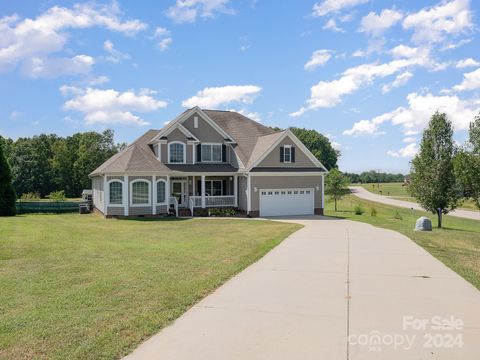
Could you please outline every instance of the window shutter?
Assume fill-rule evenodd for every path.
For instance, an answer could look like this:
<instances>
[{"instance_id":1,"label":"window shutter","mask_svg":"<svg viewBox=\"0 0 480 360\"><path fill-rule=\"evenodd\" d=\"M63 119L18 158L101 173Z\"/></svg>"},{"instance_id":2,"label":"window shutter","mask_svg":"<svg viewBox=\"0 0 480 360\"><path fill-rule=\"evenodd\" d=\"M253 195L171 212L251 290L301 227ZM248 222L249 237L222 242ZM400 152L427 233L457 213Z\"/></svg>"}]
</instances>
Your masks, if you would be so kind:
<instances>
[{"instance_id":1,"label":"window shutter","mask_svg":"<svg viewBox=\"0 0 480 360\"><path fill-rule=\"evenodd\" d=\"M228 180L224 179L222 181L222 195L227 195L227 181Z\"/></svg>"},{"instance_id":2,"label":"window shutter","mask_svg":"<svg viewBox=\"0 0 480 360\"><path fill-rule=\"evenodd\" d=\"M284 147L280 147L280 162L283 163L284 161Z\"/></svg>"},{"instance_id":3,"label":"window shutter","mask_svg":"<svg viewBox=\"0 0 480 360\"><path fill-rule=\"evenodd\" d=\"M201 180L197 180L197 184L196 191L198 195L199 196L200 196L202 192L201 185Z\"/></svg>"},{"instance_id":4,"label":"window shutter","mask_svg":"<svg viewBox=\"0 0 480 360\"><path fill-rule=\"evenodd\" d=\"M226 162L226 146L224 143L222 146L222 162Z\"/></svg>"},{"instance_id":5,"label":"window shutter","mask_svg":"<svg viewBox=\"0 0 480 360\"><path fill-rule=\"evenodd\" d=\"M197 162L201 162L202 158L201 149L201 144L198 144L197 147L196 151L197 157Z\"/></svg>"},{"instance_id":6,"label":"window shutter","mask_svg":"<svg viewBox=\"0 0 480 360\"><path fill-rule=\"evenodd\" d=\"M295 163L295 147L291 147L291 162L294 163Z\"/></svg>"}]
</instances>

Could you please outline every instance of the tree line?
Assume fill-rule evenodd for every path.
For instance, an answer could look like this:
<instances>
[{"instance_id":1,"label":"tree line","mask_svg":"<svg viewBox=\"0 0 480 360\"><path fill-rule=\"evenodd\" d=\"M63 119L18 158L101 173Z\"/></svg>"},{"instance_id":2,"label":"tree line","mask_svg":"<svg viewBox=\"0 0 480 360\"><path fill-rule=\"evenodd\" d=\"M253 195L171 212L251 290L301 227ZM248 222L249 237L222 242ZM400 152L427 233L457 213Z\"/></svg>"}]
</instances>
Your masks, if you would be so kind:
<instances>
[{"instance_id":1,"label":"tree line","mask_svg":"<svg viewBox=\"0 0 480 360\"><path fill-rule=\"evenodd\" d=\"M0 137L0 144L11 169L12 183L18 197L26 193L37 194L41 197L62 189L67 197L79 197L83 189L91 189L91 181L87 175L109 158L125 147L125 144L115 144L113 130L106 130L101 133L95 132L76 133L71 136L63 137L52 134L43 134L27 138L23 137L16 140Z\"/></svg>"},{"instance_id":2,"label":"tree line","mask_svg":"<svg viewBox=\"0 0 480 360\"><path fill-rule=\"evenodd\" d=\"M396 174L391 173L379 172L372 170L368 171L365 171L359 174L353 173L344 172L343 174L349 178L351 183L383 183L400 182L404 182L405 177L406 176L400 173Z\"/></svg>"}]
</instances>

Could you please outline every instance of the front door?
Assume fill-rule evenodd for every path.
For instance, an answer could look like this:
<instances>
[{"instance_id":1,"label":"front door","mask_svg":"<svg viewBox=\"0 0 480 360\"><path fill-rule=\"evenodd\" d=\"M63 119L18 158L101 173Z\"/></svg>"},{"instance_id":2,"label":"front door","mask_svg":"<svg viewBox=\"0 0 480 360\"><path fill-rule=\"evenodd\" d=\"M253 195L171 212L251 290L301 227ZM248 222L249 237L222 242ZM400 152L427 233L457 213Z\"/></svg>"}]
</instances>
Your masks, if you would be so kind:
<instances>
[{"instance_id":1,"label":"front door","mask_svg":"<svg viewBox=\"0 0 480 360\"><path fill-rule=\"evenodd\" d=\"M173 196L177 198L178 204L183 207L187 206L186 201L186 181L184 180L172 180L172 192Z\"/></svg>"}]
</instances>

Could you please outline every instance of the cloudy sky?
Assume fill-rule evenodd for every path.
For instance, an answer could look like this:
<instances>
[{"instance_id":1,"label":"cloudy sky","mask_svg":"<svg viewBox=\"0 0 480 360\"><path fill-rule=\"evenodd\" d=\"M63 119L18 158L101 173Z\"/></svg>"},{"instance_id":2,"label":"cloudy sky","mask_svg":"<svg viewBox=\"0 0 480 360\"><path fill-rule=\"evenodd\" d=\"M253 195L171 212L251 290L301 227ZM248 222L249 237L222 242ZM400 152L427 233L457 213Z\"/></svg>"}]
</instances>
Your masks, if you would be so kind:
<instances>
[{"instance_id":1,"label":"cloudy sky","mask_svg":"<svg viewBox=\"0 0 480 360\"><path fill-rule=\"evenodd\" d=\"M313 128L325 134L342 153L340 164L342 170L355 171L372 169L407 172L411 158L417 150L421 132L434 110L446 112L454 124L456 141L463 143L469 123L480 110L480 42L477 35L480 0L424 0L410 1L366 0L269 1L265 0L171 0L143 2L121 0L111 2L35 1L3 1L0 6L0 135L15 138L43 133L55 133L65 136L79 131L115 129L117 141L131 141L150 128L160 128L184 109L197 105L204 108L236 110L266 125Z\"/></svg>"}]
</instances>

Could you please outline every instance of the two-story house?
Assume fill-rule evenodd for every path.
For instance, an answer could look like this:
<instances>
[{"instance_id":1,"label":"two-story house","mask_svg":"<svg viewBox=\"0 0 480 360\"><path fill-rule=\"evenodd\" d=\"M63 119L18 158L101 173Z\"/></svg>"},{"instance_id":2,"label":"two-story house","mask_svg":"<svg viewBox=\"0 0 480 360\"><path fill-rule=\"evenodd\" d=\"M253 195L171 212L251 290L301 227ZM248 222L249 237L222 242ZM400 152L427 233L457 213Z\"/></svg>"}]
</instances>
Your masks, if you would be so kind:
<instances>
[{"instance_id":1,"label":"two-story house","mask_svg":"<svg viewBox=\"0 0 480 360\"><path fill-rule=\"evenodd\" d=\"M184 111L161 130L149 130L125 149L112 157L90 174L92 181L94 207L106 216L129 216L166 214L172 209L178 214L192 215L198 209L232 207L244 211L251 216L269 216L323 214L324 202L324 182L325 168L290 130L275 131L238 113L229 111L203 110L197 107Z\"/></svg>"}]
</instances>

